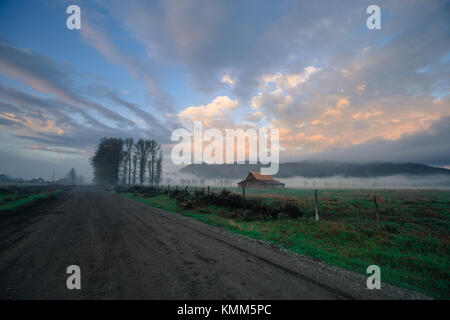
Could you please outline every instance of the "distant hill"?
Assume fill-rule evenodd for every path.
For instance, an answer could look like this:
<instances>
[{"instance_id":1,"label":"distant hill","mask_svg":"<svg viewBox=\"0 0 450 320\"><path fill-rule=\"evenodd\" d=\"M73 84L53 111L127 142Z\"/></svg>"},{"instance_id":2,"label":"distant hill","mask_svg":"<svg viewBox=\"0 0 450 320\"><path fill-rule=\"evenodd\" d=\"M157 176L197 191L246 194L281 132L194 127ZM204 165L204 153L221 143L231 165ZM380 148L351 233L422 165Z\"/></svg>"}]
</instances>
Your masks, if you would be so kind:
<instances>
[{"instance_id":1,"label":"distant hill","mask_svg":"<svg viewBox=\"0 0 450 320\"><path fill-rule=\"evenodd\" d=\"M275 177L282 178L287 178L300 176L307 178L319 178L335 176L354 177L376 177L396 175L400 174L415 175L433 175L438 174L450 176L450 170L442 168L438 168L416 163L369 163L363 164L327 161L300 161L302 162L281 163L279 170ZM261 164L245 164L241 165L235 164L211 165L207 164L193 164L180 169L180 172L192 174L200 178L213 179L244 179L250 170L259 172Z\"/></svg>"}]
</instances>

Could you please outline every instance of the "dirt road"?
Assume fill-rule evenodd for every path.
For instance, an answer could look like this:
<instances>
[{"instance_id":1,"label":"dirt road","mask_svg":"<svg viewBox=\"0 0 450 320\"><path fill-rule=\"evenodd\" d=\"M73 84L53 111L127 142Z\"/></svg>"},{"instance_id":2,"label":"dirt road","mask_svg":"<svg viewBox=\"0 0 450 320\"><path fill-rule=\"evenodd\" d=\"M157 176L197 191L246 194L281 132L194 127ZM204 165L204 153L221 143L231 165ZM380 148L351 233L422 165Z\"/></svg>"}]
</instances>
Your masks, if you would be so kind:
<instances>
[{"instance_id":1,"label":"dirt road","mask_svg":"<svg viewBox=\"0 0 450 320\"><path fill-rule=\"evenodd\" d=\"M5 299L352 299L384 299L423 298L418 294L383 284L381 290L367 290L366 277L339 269L309 258L296 255L265 243L245 238L173 213L151 207L103 191L94 187L79 187L70 191L59 203L13 217L0 217L0 298ZM68 290L66 286L66 268L70 265L78 265L81 269L81 290Z\"/></svg>"}]
</instances>

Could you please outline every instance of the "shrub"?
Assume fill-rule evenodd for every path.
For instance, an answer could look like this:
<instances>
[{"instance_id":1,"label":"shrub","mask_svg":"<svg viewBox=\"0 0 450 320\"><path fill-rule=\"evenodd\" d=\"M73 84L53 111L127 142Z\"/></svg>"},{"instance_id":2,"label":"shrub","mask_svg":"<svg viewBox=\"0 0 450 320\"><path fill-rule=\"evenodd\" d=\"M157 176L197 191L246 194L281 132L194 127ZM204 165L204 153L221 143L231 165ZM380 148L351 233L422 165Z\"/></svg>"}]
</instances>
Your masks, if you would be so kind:
<instances>
[{"instance_id":1,"label":"shrub","mask_svg":"<svg viewBox=\"0 0 450 320\"><path fill-rule=\"evenodd\" d=\"M287 219L291 217L285 213L282 212L277 215L277 219L283 220L281 219Z\"/></svg>"},{"instance_id":2,"label":"shrub","mask_svg":"<svg viewBox=\"0 0 450 320\"><path fill-rule=\"evenodd\" d=\"M195 192L195 196L199 197L204 195L205 193L205 192L204 188L198 189L196 187Z\"/></svg>"},{"instance_id":3,"label":"shrub","mask_svg":"<svg viewBox=\"0 0 450 320\"><path fill-rule=\"evenodd\" d=\"M170 193L170 197L175 198L177 198L180 194L180 190L176 189L174 191L173 189Z\"/></svg>"},{"instance_id":4,"label":"shrub","mask_svg":"<svg viewBox=\"0 0 450 320\"><path fill-rule=\"evenodd\" d=\"M287 214L289 216L293 218L297 218L302 216L303 214L298 206L294 203L290 202L285 202L284 205L283 212Z\"/></svg>"},{"instance_id":5,"label":"shrub","mask_svg":"<svg viewBox=\"0 0 450 320\"><path fill-rule=\"evenodd\" d=\"M197 189L192 196L183 190L176 190L172 192L170 196L176 199L179 206L185 209L191 209L205 206L206 205L213 205L221 207L225 207L230 209L228 214L223 214L223 216L230 217L242 217L242 219L247 221L256 220L268 220L280 218L296 218L302 216L302 212L296 204L292 202L281 202L279 201L269 204L259 199L250 199L244 200L240 194L233 193L225 189L218 193L211 192L210 194L205 194L204 189Z\"/></svg>"}]
</instances>

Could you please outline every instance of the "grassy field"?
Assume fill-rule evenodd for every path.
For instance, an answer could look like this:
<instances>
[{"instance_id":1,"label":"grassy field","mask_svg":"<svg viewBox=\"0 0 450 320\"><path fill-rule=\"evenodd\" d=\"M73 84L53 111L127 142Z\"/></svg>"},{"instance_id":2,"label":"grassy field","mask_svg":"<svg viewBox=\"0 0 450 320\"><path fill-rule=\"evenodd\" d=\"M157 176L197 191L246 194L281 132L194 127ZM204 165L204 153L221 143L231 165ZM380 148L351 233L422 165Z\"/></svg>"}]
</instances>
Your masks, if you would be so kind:
<instances>
[{"instance_id":1,"label":"grassy field","mask_svg":"<svg viewBox=\"0 0 450 320\"><path fill-rule=\"evenodd\" d=\"M59 194L62 190L54 190L51 195L49 191L49 186L0 186L0 213L7 212L12 212L17 211L29 206L39 203Z\"/></svg>"},{"instance_id":2,"label":"grassy field","mask_svg":"<svg viewBox=\"0 0 450 320\"><path fill-rule=\"evenodd\" d=\"M438 190L377 190L357 189L319 190L319 202L320 222L315 222L314 217L313 190L286 189L280 191L256 190L246 194L248 199L255 198L268 203L276 201L294 201L301 209L303 216L299 218L289 218L254 221L246 221L231 212L229 208L210 205L200 206L187 210L179 205L175 199L163 194L150 197L140 193L121 193L121 195L150 205L186 215L207 223L222 227L237 233L275 243L295 252L323 260L330 264L353 270L365 274L367 267L373 264L380 266L383 281L414 290L439 298L450 299L450 263L448 252L450 241L450 191ZM382 231L377 228L373 195L377 195L382 223Z\"/></svg>"}]
</instances>

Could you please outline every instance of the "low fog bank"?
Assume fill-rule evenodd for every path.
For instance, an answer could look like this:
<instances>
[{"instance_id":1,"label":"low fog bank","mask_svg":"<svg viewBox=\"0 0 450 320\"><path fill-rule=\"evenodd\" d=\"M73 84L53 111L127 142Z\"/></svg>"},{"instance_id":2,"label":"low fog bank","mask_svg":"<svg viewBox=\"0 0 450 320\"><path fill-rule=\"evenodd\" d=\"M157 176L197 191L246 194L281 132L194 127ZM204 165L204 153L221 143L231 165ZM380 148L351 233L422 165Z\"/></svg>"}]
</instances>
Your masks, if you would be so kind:
<instances>
[{"instance_id":1,"label":"low fog bank","mask_svg":"<svg viewBox=\"0 0 450 320\"><path fill-rule=\"evenodd\" d=\"M282 179L282 182L285 183L288 188L369 188L410 188L414 189L425 188L450 188L450 177L445 175L425 175L421 176L413 175L393 175L389 176L364 178L337 176L322 178L309 178L297 177Z\"/></svg>"},{"instance_id":2,"label":"low fog bank","mask_svg":"<svg viewBox=\"0 0 450 320\"><path fill-rule=\"evenodd\" d=\"M242 180L232 179L210 179L200 178L194 175L188 173L184 173L179 171L173 172L167 172L163 180L163 184L168 185L190 186L205 187L209 186L212 187L237 187L237 183Z\"/></svg>"},{"instance_id":3,"label":"low fog bank","mask_svg":"<svg viewBox=\"0 0 450 320\"><path fill-rule=\"evenodd\" d=\"M285 183L286 188L315 188L319 189L340 188L397 188L416 189L433 188L450 189L450 177L447 175L406 175L401 174L381 177L360 178L354 177L337 176L322 178L311 178L297 177L278 179L281 182ZM209 186L214 187L237 187L237 183L241 180L233 179L202 179L190 174L178 173L172 173L163 180L165 184L185 186L183 185L203 187Z\"/></svg>"}]
</instances>

